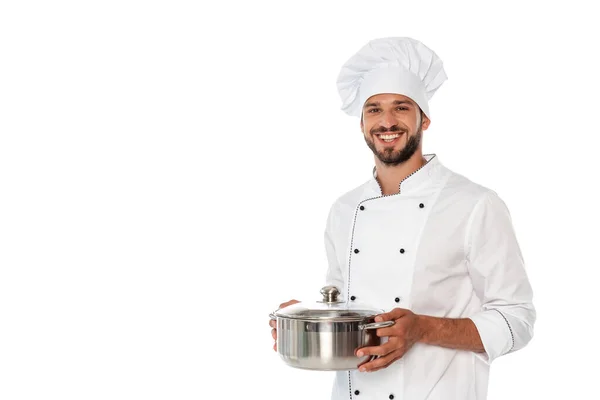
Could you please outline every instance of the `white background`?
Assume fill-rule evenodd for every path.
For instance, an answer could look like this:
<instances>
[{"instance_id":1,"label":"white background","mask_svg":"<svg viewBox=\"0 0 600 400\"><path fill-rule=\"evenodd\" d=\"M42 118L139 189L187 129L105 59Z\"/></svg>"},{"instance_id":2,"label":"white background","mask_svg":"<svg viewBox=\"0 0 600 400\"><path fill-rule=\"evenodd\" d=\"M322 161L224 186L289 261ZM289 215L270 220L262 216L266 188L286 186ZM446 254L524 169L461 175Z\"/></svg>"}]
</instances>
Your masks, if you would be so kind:
<instances>
[{"instance_id":1,"label":"white background","mask_svg":"<svg viewBox=\"0 0 600 400\"><path fill-rule=\"evenodd\" d=\"M341 113L335 82L341 64L370 39L386 36L410 36L422 41L442 58L449 78L431 100L432 122L424 137L424 152L437 154L447 167L497 191L510 208L532 282L538 315L534 339L525 349L494 361L488 399L594 398L597 394L598 324L597 320L598 236L598 72L597 20L589 2L455 2L265 2L125 1L51 2L7 1L0 6L0 399L236 399L328 399L333 376L329 373L289 369L273 351L267 315L288 298L316 300L327 268L322 237L327 210L338 196L369 179L374 159L361 137L358 120Z\"/></svg>"}]
</instances>

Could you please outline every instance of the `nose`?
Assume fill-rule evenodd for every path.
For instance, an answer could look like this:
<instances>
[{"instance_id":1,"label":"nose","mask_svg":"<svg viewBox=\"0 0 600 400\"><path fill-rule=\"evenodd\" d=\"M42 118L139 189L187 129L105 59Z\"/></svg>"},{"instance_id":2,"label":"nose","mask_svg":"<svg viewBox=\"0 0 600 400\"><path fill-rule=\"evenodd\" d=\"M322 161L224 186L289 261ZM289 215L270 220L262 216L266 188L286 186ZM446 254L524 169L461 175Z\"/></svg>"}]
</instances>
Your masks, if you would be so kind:
<instances>
[{"instance_id":1,"label":"nose","mask_svg":"<svg viewBox=\"0 0 600 400\"><path fill-rule=\"evenodd\" d=\"M393 113L385 112L383 113L382 114L380 124L385 127L389 128L396 124L396 120L392 114Z\"/></svg>"}]
</instances>

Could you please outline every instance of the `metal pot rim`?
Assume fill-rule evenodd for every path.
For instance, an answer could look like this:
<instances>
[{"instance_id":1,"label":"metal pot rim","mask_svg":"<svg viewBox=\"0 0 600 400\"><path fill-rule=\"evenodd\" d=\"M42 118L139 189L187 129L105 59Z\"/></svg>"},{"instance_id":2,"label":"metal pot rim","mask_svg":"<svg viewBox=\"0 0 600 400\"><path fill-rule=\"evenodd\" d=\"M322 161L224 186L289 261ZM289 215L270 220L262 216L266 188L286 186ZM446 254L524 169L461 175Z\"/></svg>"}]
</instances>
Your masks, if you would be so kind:
<instances>
[{"instance_id":1,"label":"metal pot rim","mask_svg":"<svg viewBox=\"0 0 600 400\"><path fill-rule=\"evenodd\" d=\"M270 314L271 319L275 320L275 319L279 318L292 320L312 322L362 322L368 319L374 318L376 314L371 315L359 316L351 317L353 316L332 316L334 317L326 316L316 316L312 317L308 316L296 316L280 315L275 312Z\"/></svg>"}]
</instances>

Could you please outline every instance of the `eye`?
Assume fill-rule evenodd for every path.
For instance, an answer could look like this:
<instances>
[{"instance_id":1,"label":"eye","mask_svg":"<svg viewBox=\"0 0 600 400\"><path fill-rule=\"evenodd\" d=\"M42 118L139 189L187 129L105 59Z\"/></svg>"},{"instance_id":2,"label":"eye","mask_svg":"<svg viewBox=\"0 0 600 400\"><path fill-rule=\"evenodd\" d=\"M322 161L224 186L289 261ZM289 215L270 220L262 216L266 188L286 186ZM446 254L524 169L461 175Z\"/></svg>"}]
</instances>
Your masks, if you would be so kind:
<instances>
[{"instance_id":1,"label":"eye","mask_svg":"<svg viewBox=\"0 0 600 400\"><path fill-rule=\"evenodd\" d=\"M366 112L371 113L372 113L379 110L378 108L373 108L371 109L370 109Z\"/></svg>"},{"instance_id":2,"label":"eye","mask_svg":"<svg viewBox=\"0 0 600 400\"><path fill-rule=\"evenodd\" d=\"M406 107L397 107L397 110L404 111L408 111L408 108Z\"/></svg>"}]
</instances>

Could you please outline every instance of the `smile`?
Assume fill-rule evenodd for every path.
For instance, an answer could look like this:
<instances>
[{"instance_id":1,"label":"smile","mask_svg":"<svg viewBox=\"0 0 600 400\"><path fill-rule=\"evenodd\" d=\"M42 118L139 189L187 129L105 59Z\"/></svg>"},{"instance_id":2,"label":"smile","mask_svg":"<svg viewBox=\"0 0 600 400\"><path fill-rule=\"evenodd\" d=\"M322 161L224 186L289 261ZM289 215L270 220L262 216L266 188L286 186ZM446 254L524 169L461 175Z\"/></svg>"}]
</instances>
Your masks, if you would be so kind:
<instances>
[{"instance_id":1,"label":"smile","mask_svg":"<svg viewBox=\"0 0 600 400\"><path fill-rule=\"evenodd\" d=\"M392 134L376 134L377 137L383 142L387 143L391 143L393 142L403 134L401 133L394 133Z\"/></svg>"}]
</instances>

